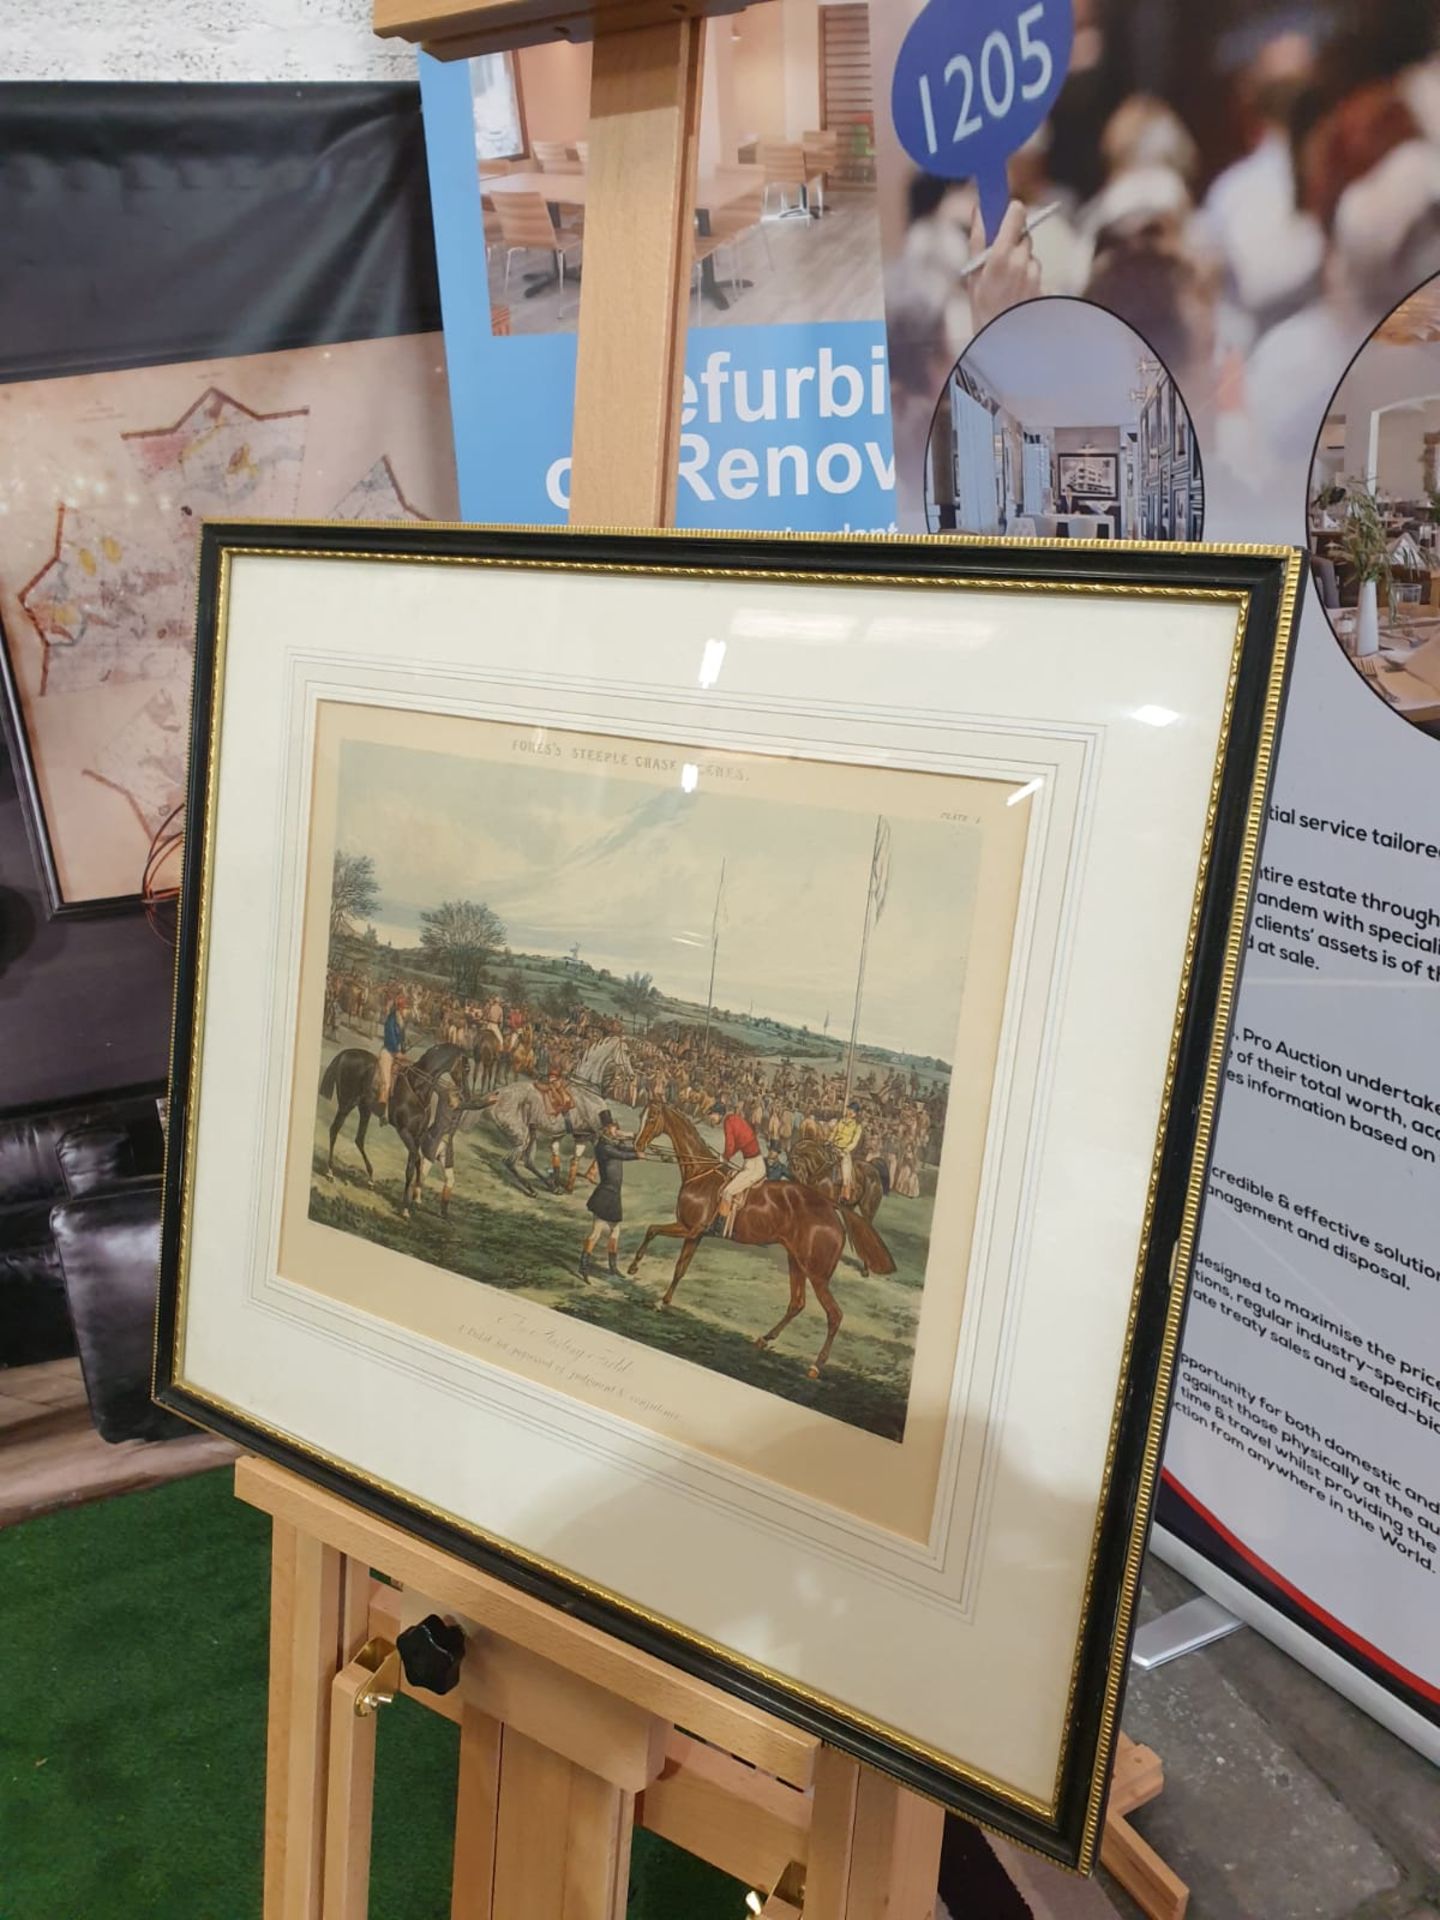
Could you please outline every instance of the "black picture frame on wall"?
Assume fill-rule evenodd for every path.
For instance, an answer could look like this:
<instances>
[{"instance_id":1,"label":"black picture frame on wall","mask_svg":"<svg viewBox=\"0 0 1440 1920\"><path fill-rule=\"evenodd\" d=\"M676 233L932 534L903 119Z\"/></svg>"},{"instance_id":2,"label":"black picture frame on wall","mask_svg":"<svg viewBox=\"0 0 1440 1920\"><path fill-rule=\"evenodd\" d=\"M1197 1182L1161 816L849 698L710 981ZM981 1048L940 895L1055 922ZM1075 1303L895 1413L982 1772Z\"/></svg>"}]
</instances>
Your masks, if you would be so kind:
<instances>
[{"instance_id":1,"label":"black picture frame on wall","mask_svg":"<svg viewBox=\"0 0 1440 1920\"><path fill-rule=\"evenodd\" d=\"M164 1404L576 1617L800 1726L948 1806L1085 1871L1096 1856L1124 1679L1139 1563L1164 1435L1164 1416L1221 1082L1226 1020L1243 954L1245 907L1283 705L1300 572L1298 555L1286 548L1210 550L974 540L956 543L512 531L477 528L387 528L293 524L208 526L203 537L185 882L183 886L155 1389ZM1113 1391L1109 1371L1099 1401L1109 1442L1052 1798L1044 1804L998 1785L980 1758L917 1743L894 1721L866 1715L658 1609L637 1569L627 1597L558 1557L445 1506L438 1492L399 1482L299 1426L215 1377L213 1330L198 1350L187 1342L201 1296L248 1314L250 1254L237 1246L232 1276L194 1255L200 1224L196 1158L217 1114L234 1111L209 1039L223 1033L224 1060L248 1059L212 970L243 964L215 931L217 854L230 822L249 814L222 766L247 762L242 707L264 683L236 625L233 569L308 565L315 606L330 604L332 563L350 560L394 574L398 590L423 561L443 594L457 582L481 602L494 579L509 593L570 574L637 583L639 594L712 581L756 595L922 591L938 610L948 591L1011 594L1016 607L1045 591L1094 606L1097 593L1225 601L1226 631L1206 669L1230 689L1194 775L1207 846L1188 922L1182 1004L1164 1009L1170 1040L1160 1110L1138 1266L1122 1289L1130 1332ZM305 847L281 820L287 801L254 830ZM269 916L246 897L244 919L262 940ZM278 1144L255 1141L255 1164L273 1165ZM286 778L265 789L298 797L312 790ZM810 722L797 709L785 721L797 740ZM247 660L244 682L229 679L226 658ZM658 611L653 643L664 647L670 627ZM389 621L376 616L376 646L388 645ZM655 739L692 725L673 714ZM274 604L294 605L287 573ZM303 1165L310 1166L309 1115L303 1121ZM345 1389L330 1381L327 1405L340 1406ZM323 838L314 875L331 872ZM286 966L303 967L296 932ZM354 623L336 614L335 632L354 636ZM329 645L307 624L305 647ZM558 709L548 726L578 725ZM308 1393L302 1368L289 1391Z\"/></svg>"},{"instance_id":2,"label":"black picture frame on wall","mask_svg":"<svg viewBox=\"0 0 1440 1920\"><path fill-rule=\"evenodd\" d=\"M1113 502L1119 498L1119 454L1115 452L1074 451L1057 454L1059 490L1073 497Z\"/></svg>"},{"instance_id":3,"label":"black picture frame on wall","mask_svg":"<svg viewBox=\"0 0 1440 1920\"><path fill-rule=\"evenodd\" d=\"M25 721L5 623L0 619L0 721L17 784L26 833L48 916L55 919L84 920L144 911L145 899L138 883L134 894L73 900L66 900L48 827L35 758Z\"/></svg>"},{"instance_id":4,"label":"black picture frame on wall","mask_svg":"<svg viewBox=\"0 0 1440 1920\"><path fill-rule=\"evenodd\" d=\"M74 1101L104 1099L141 1086L163 1088L167 1062L174 961L172 948L141 915L122 911L110 917L55 915L49 908L24 797L22 771L10 750L8 730L0 724L0 1025L5 1037L4 1065L0 1075L0 1115Z\"/></svg>"}]
</instances>

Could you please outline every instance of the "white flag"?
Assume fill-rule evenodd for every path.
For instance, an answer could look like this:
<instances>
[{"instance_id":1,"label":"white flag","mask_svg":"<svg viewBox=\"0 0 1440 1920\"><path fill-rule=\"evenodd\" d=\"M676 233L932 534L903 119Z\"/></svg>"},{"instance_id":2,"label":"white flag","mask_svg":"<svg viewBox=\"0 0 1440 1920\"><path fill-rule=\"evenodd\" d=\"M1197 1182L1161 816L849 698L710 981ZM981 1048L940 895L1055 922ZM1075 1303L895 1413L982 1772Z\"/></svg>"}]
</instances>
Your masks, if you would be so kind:
<instances>
[{"instance_id":1,"label":"white flag","mask_svg":"<svg viewBox=\"0 0 1440 1920\"><path fill-rule=\"evenodd\" d=\"M877 823L870 884L874 923L878 925L888 893L890 874L891 844L891 831L887 820L880 816Z\"/></svg>"}]
</instances>

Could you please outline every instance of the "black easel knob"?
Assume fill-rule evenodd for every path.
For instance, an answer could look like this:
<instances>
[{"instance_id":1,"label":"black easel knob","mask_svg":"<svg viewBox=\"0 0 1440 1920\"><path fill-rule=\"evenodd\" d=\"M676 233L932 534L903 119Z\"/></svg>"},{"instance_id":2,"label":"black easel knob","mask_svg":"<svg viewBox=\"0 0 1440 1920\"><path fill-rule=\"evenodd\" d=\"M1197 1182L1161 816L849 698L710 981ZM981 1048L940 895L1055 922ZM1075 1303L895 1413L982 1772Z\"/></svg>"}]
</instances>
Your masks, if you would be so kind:
<instances>
[{"instance_id":1,"label":"black easel knob","mask_svg":"<svg viewBox=\"0 0 1440 1920\"><path fill-rule=\"evenodd\" d=\"M412 1687L443 1695L452 1690L459 1682L466 1642L463 1630L432 1613L399 1635L396 1642L407 1680Z\"/></svg>"}]
</instances>

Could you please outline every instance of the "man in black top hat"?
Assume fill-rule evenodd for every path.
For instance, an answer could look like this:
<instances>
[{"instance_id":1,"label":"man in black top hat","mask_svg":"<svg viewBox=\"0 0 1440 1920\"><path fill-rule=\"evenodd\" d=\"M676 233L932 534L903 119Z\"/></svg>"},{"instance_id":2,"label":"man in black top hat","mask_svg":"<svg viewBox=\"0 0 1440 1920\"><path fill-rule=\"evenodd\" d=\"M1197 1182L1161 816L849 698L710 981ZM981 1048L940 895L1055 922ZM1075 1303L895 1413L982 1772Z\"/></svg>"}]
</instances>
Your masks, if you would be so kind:
<instances>
[{"instance_id":1,"label":"man in black top hat","mask_svg":"<svg viewBox=\"0 0 1440 1920\"><path fill-rule=\"evenodd\" d=\"M579 1271L581 1278L588 1282L591 1278L590 1257L608 1230L608 1263L610 1275L618 1276L619 1229L622 1221L622 1183L624 1162L639 1159L638 1151L622 1135L609 1109L601 1111L595 1153L596 1185L586 1204L594 1223L580 1256Z\"/></svg>"}]
</instances>

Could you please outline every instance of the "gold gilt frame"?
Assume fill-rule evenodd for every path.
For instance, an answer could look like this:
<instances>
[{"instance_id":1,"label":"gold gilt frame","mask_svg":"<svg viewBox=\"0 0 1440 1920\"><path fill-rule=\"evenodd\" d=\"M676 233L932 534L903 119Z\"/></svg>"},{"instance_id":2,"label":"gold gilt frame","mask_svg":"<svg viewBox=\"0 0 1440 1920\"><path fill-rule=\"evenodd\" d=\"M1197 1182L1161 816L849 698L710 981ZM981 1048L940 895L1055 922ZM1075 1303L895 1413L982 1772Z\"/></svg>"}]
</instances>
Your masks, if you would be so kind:
<instances>
[{"instance_id":1,"label":"gold gilt frame","mask_svg":"<svg viewBox=\"0 0 1440 1920\"><path fill-rule=\"evenodd\" d=\"M1302 559L1292 548L1145 543L871 539L481 528L219 523L203 529L185 876L174 1008L170 1145L165 1178L165 1231L155 1353L155 1396L164 1404L701 1678L763 1706L965 1815L1082 1872L1094 1868L1118 1726L1140 1571L1154 1495L1294 633ZM215 1397L183 1374L200 1046L203 1027L229 589L233 559L246 555L701 577L762 581L1209 600L1234 605L1235 643L1181 988L1173 1029L1125 1345L1053 1788L1047 1799L1031 1796L483 1530Z\"/></svg>"}]
</instances>

